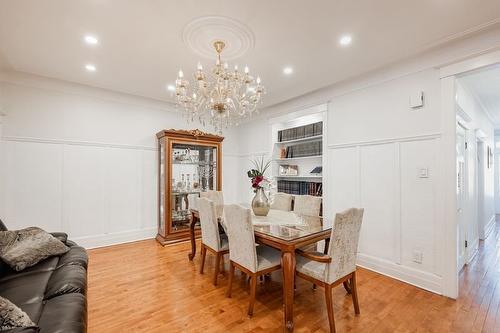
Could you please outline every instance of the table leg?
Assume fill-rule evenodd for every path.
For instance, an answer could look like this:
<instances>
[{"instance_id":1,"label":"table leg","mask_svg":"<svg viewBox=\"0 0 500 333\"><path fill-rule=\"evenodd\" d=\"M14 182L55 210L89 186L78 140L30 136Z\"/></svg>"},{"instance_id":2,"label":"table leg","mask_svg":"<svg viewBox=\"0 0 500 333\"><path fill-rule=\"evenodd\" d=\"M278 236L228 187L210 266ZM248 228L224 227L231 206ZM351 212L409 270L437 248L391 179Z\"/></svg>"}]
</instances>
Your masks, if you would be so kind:
<instances>
[{"instance_id":1,"label":"table leg","mask_svg":"<svg viewBox=\"0 0 500 333\"><path fill-rule=\"evenodd\" d=\"M191 262L194 258L196 253L196 248L195 229L195 225L198 219L193 213L192 216L189 230L191 245L191 253L188 254L188 257Z\"/></svg>"},{"instance_id":2,"label":"table leg","mask_svg":"<svg viewBox=\"0 0 500 333\"><path fill-rule=\"evenodd\" d=\"M283 281L284 315L284 332L293 332L294 327L293 320L294 289L295 267L296 263L295 258L295 251L289 252L282 252L281 265L282 263Z\"/></svg>"},{"instance_id":3,"label":"table leg","mask_svg":"<svg viewBox=\"0 0 500 333\"><path fill-rule=\"evenodd\" d=\"M324 241L324 254L328 254L329 246L330 242L330 238L326 238Z\"/></svg>"}]
</instances>

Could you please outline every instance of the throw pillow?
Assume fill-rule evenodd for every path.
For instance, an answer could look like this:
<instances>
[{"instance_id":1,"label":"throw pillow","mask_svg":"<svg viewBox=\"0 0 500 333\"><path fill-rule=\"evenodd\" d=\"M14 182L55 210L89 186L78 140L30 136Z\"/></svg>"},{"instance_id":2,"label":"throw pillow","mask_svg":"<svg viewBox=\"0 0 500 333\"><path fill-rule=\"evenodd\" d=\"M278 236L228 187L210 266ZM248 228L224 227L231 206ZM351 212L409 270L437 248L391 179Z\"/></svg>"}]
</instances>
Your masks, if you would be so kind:
<instances>
[{"instance_id":1,"label":"throw pillow","mask_svg":"<svg viewBox=\"0 0 500 333\"><path fill-rule=\"evenodd\" d=\"M0 296L0 331L12 329L17 328L32 327L37 325L32 321L27 314L14 304L7 299Z\"/></svg>"},{"instance_id":2,"label":"throw pillow","mask_svg":"<svg viewBox=\"0 0 500 333\"><path fill-rule=\"evenodd\" d=\"M66 253L69 249L66 245L52 235L37 227L30 227L22 230L6 231L0 231L0 258L12 268L17 271L33 266L42 260L55 255L60 255Z\"/></svg>"}]
</instances>

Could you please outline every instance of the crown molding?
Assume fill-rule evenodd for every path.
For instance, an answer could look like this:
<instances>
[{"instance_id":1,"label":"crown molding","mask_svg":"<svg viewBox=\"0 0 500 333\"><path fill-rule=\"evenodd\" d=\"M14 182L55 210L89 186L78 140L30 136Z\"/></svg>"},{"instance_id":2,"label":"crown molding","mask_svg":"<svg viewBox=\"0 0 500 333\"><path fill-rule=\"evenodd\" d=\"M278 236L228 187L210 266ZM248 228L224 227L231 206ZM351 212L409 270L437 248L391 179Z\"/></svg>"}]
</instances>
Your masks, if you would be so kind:
<instances>
[{"instance_id":1,"label":"crown molding","mask_svg":"<svg viewBox=\"0 0 500 333\"><path fill-rule=\"evenodd\" d=\"M146 108L160 110L175 113L179 113L174 104L168 102L145 97L132 94L119 92L109 89L94 87L77 83L56 79L18 71L4 71L0 73L0 83L46 90L52 91L60 93L69 94L93 98Z\"/></svg>"}]
</instances>

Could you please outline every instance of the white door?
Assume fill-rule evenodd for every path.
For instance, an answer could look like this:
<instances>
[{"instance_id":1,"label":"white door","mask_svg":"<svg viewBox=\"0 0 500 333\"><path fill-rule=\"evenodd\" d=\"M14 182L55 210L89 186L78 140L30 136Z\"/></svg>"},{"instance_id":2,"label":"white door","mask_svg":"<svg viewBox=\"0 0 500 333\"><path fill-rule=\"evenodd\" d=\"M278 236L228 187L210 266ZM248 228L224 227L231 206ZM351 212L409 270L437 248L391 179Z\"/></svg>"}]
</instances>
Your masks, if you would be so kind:
<instances>
[{"instance_id":1,"label":"white door","mask_svg":"<svg viewBox=\"0 0 500 333\"><path fill-rule=\"evenodd\" d=\"M467 224L465 212L467 201L467 176L466 135L466 130L461 126L457 124L456 149L456 162L457 182L456 186L457 200L457 210L458 232L458 270L460 271L465 264L467 259L465 243L467 238L466 232L467 228Z\"/></svg>"}]
</instances>

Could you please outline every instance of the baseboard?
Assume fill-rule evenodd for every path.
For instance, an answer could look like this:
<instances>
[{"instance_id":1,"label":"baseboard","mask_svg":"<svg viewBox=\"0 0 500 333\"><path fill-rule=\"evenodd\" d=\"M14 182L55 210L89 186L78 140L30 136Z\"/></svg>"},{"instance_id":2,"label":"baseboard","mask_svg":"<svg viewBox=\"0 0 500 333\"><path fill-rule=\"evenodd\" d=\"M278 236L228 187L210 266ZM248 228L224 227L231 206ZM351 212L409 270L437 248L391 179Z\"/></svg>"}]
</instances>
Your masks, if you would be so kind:
<instances>
[{"instance_id":1,"label":"baseboard","mask_svg":"<svg viewBox=\"0 0 500 333\"><path fill-rule=\"evenodd\" d=\"M485 226L484 229L484 239L486 239L491 233L494 229L496 220L496 216L494 215L493 215Z\"/></svg>"},{"instance_id":2,"label":"baseboard","mask_svg":"<svg viewBox=\"0 0 500 333\"><path fill-rule=\"evenodd\" d=\"M133 230L113 233L96 235L82 237L70 238L73 241L84 248L89 249L113 245L148 239L154 238L156 236L157 230L156 228L149 228L147 229Z\"/></svg>"},{"instance_id":3,"label":"baseboard","mask_svg":"<svg viewBox=\"0 0 500 333\"><path fill-rule=\"evenodd\" d=\"M384 259L378 258L363 254L358 253L357 260L357 265L362 267L393 278L418 287L440 295L442 294L442 278L436 275L430 273L417 270L413 268L397 264Z\"/></svg>"},{"instance_id":4,"label":"baseboard","mask_svg":"<svg viewBox=\"0 0 500 333\"><path fill-rule=\"evenodd\" d=\"M479 239L476 239L472 245L471 246L469 251L472 253L468 254L467 263L468 264L471 262L478 253L479 243Z\"/></svg>"}]
</instances>

